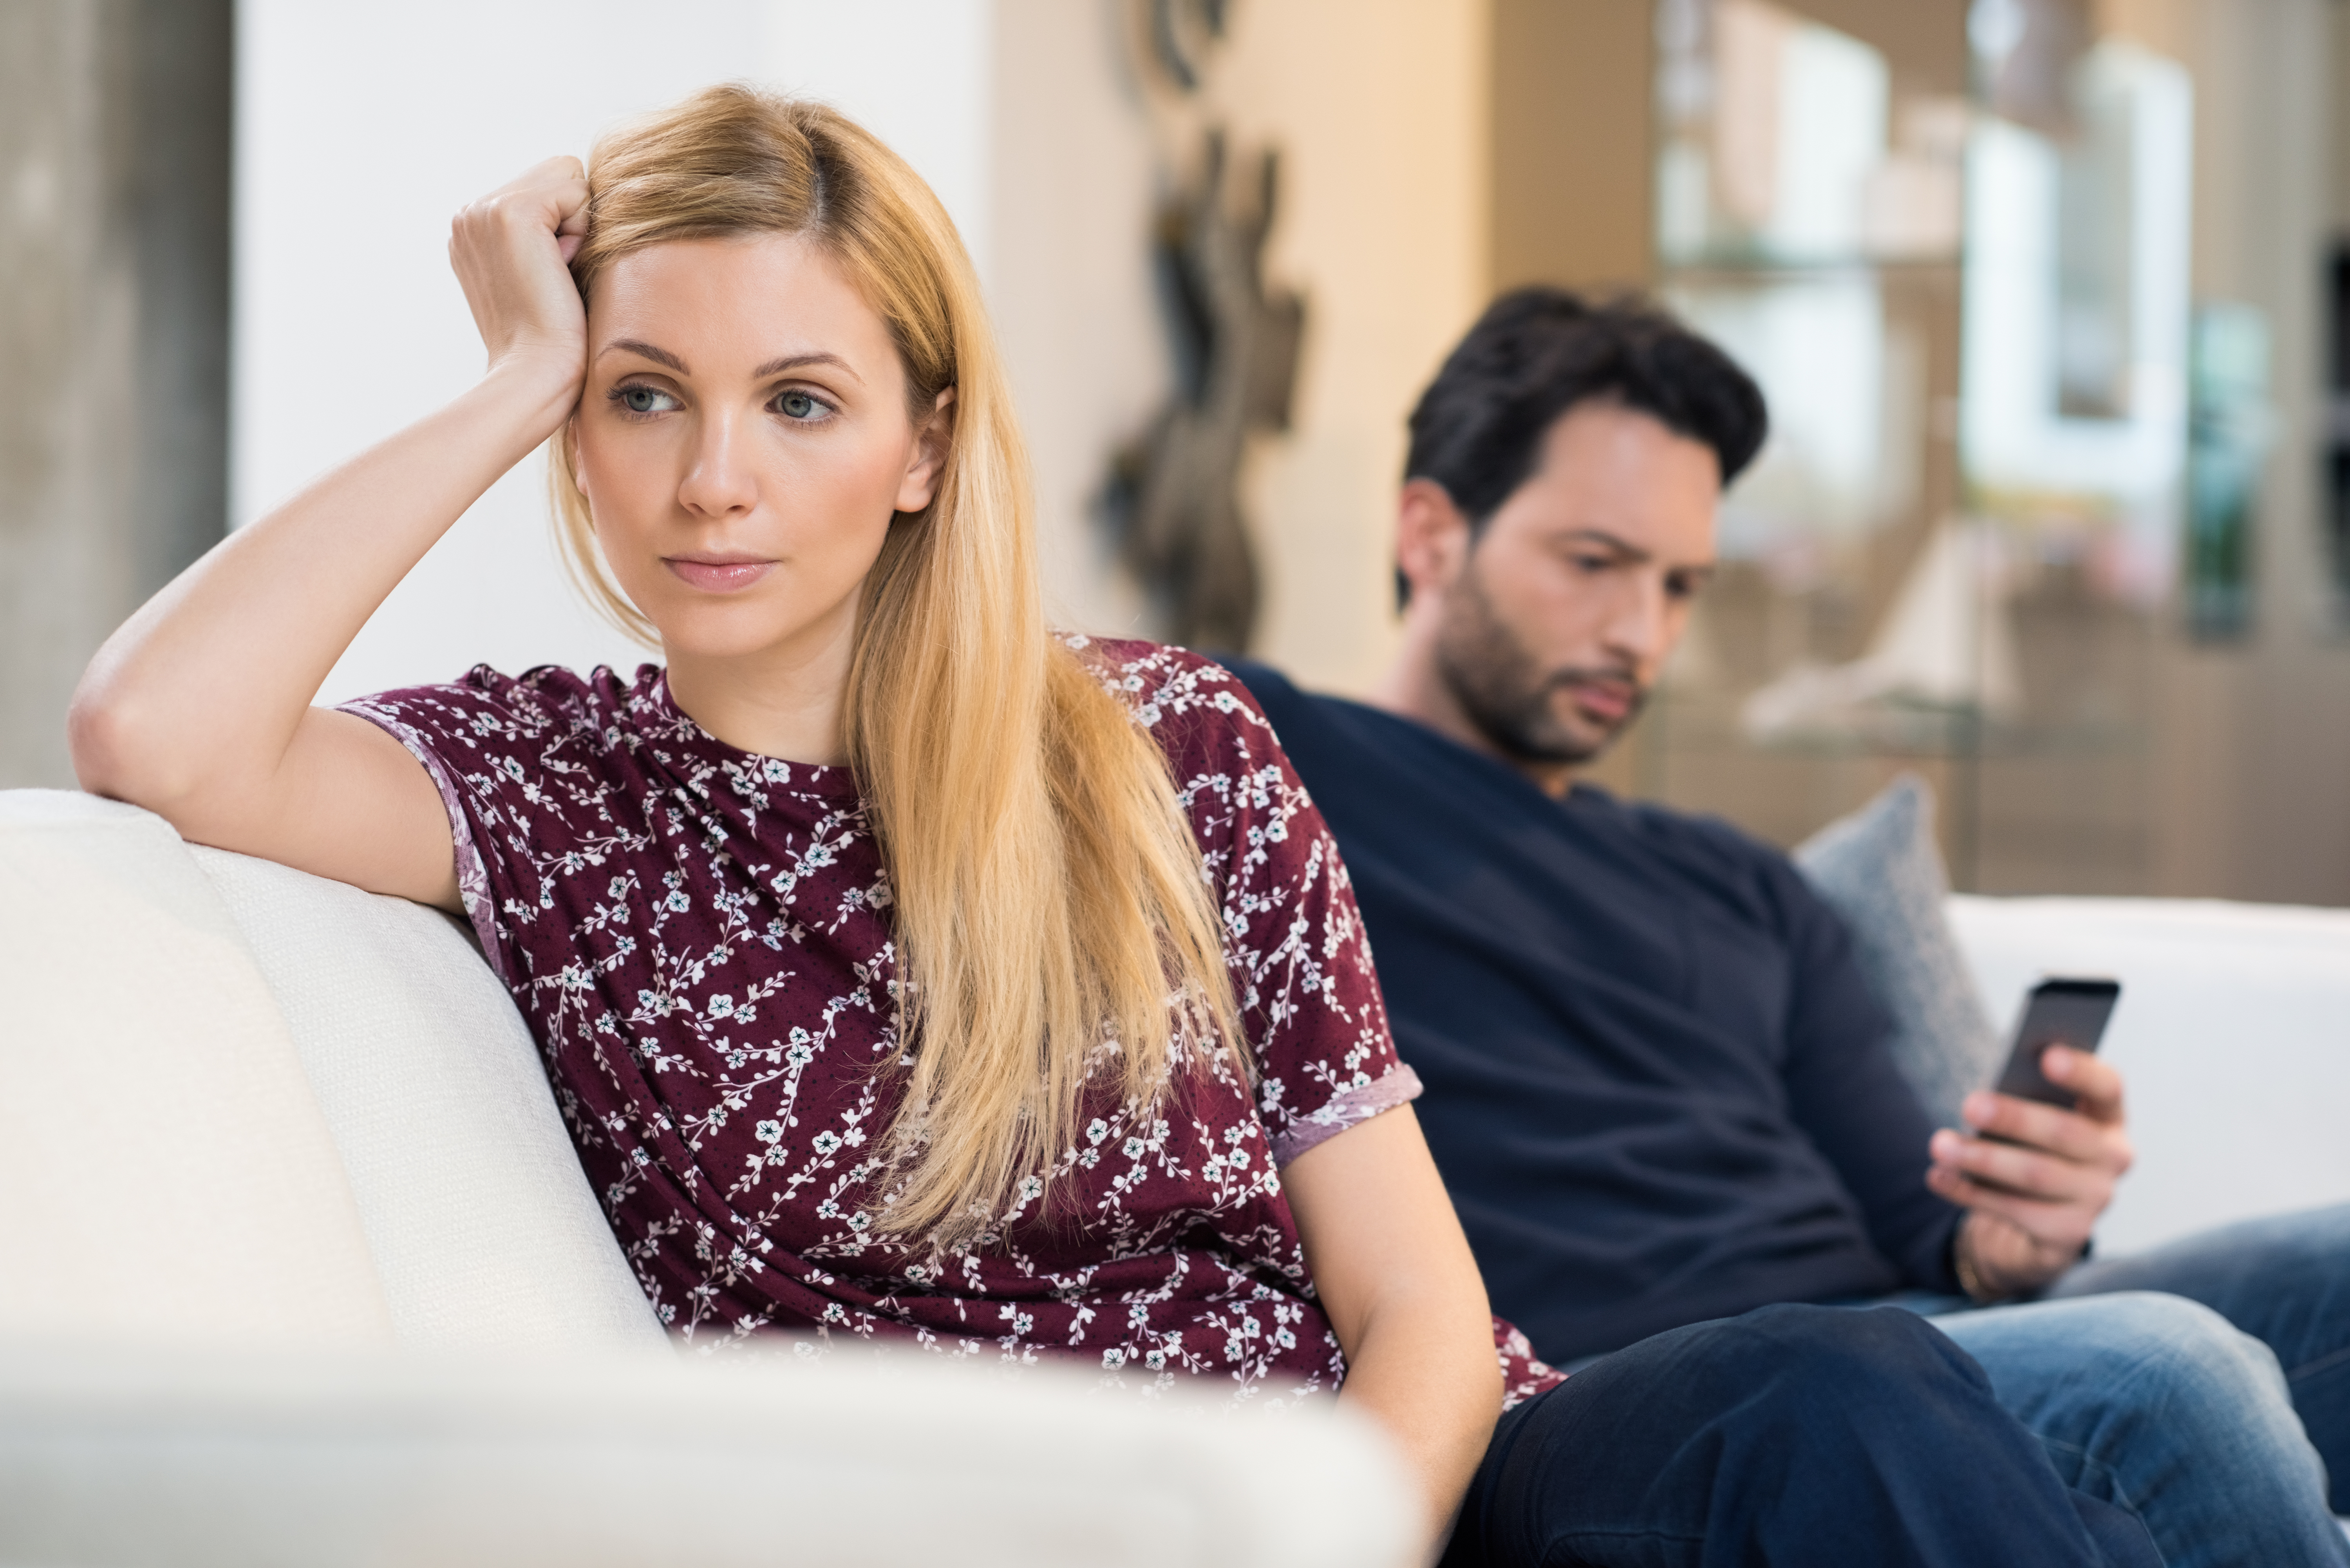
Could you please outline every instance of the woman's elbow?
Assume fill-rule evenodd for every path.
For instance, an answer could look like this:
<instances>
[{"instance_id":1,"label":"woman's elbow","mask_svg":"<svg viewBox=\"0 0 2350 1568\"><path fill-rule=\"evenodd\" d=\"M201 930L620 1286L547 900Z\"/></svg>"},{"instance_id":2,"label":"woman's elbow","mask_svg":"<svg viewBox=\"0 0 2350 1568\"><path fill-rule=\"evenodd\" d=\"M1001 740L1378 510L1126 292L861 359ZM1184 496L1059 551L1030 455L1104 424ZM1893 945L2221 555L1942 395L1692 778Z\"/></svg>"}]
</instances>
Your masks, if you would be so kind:
<instances>
[{"instance_id":1,"label":"woman's elbow","mask_svg":"<svg viewBox=\"0 0 2350 1568\"><path fill-rule=\"evenodd\" d=\"M175 761L171 746L133 694L125 691L94 665L76 690L66 718L68 755L79 784L86 792L138 805L165 815L188 793L188 770Z\"/></svg>"}]
</instances>

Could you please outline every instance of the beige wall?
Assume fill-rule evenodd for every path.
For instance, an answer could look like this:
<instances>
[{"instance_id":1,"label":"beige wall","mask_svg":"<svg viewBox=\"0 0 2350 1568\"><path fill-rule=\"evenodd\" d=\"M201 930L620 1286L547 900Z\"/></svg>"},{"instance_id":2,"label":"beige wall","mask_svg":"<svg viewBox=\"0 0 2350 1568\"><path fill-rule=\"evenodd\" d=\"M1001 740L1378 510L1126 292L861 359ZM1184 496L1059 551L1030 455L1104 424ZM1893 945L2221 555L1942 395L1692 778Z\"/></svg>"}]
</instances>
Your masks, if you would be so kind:
<instances>
[{"instance_id":1,"label":"beige wall","mask_svg":"<svg viewBox=\"0 0 2350 1568\"><path fill-rule=\"evenodd\" d=\"M1170 169L1191 170L1205 126L1226 125L1239 157L1273 144L1283 153L1281 207L1265 261L1269 282L1305 292L1309 314L1290 431L1258 441L1242 483L1266 587L1255 651L1314 686L1358 692L1378 673L1392 646L1390 521L1410 402L1486 297L1485 0L1259 0L1232 6L1232 33L1210 57L1200 93L1174 94L1143 60L1136 7L1118 0L997 0L991 297L1035 459L1048 599L1065 625L1139 635L1151 630L1140 596L1112 560L1092 511L1112 450L1144 428L1166 390L1169 360L1148 252L1154 206Z\"/></svg>"},{"instance_id":2,"label":"beige wall","mask_svg":"<svg viewBox=\"0 0 2350 1568\"><path fill-rule=\"evenodd\" d=\"M1487 268L1485 93L1487 8L1482 0L1257 0L1233 6L1234 31L1212 67L1202 109L1227 122L1242 151L1272 141L1284 152L1283 208L1267 255L1267 275L1306 293L1309 315L1291 432L1261 444L1243 484L1268 587L1257 651L1311 685L1357 692L1376 677L1393 648L1391 520L1410 402L1484 302Z\"/></svg>"},{"instance_id":3,"label":"beige wall","mask_svg":"<svg viewBox=\"0 0 2350 1568\"><path fill-rule=\"evenodd\" d=\"M1655 26L1650 0L1493 0L1488 111L1492 151L1491 275L1496 291L1532 282L1604 289L1647 286L1654 273L1652 84L1655 73Z\"/></svg>"},{"instance_id":4,"label":"beige wall","mask_svg":"<svg viewBox=\"0 0 2350 1568\"><path fill-rule=\"evenodd\" d=\"M1309 315L1290 431L1259 440L1243 479L1243 507L1254 530L1266 594L1254 651L1315 686L1357 692L1378 673L1392 646L1390 521L1410 402L1486 298L1486 0L1254 0L1233 6L1232 35L1209 55L1202 89L1189 98L1170 90L1142 57L1138 7L1119 0L997 0L991 297L1035 459L1048 599L1064 625L1143 636L1151 630L1141 597L1112 559L1092 512L1112 450L1144 428L1166 390L1169 359L1148 250L1154 207L1170 170L1191 170L1205 126L1224 124L1241 158L1273 144L1283 153L1281 207L1265 261L1269 283L1304 291Z\"/></svg>"},{"instance_id":5,"label":"beige wall","mask_svg":"<svg viewBox=\"0 0 2350 1568\"><path fill-rule=\"evenodd\" d=\"M1232 124L1244 138L1278 140L1288 161L1288 211L1272 243L1271 272L1306 290L1311 311L1292 435L1265 448L1246 484L1271 590L1259 639L1262 653L1307 682L1350 692L1368 686L1393 650L1391 509L1405 451L1404 417L1427 380L1484 303L1486 277L1485 6L1475 0L1263 0L1242 7L1229 69Z\"/></svg>"},{"instance_id":6,"label":"beige wall","mask_svg":"<svg viewBox=\"0 0 2350 1568\"><path fill-rule=\"evenodd\" d=\"M1156 168L1150 119L1136 72L1124 7L1114 0L997 0L991 179L993 219L985 266L992 313L1003 345L1036 478L1042 566L1048 607L1057 625L1105 634L1149 635L1141 596L1118 567L1093 512L1112 450L1145 426L1165 391L1169 360L1149 269Z\"/></svg>"}]
</instances>

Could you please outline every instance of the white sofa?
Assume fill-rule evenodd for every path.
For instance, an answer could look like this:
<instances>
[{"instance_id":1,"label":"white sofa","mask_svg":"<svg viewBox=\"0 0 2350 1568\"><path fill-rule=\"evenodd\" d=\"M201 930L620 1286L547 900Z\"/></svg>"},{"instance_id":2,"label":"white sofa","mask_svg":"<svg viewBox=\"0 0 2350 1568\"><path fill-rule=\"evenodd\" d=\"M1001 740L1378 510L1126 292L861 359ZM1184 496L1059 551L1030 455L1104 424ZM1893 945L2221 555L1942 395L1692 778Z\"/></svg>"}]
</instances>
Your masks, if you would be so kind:
<instances>
[{"instance_id":1,"label":"white sofa","mask_svg":"<svg viewBox=\"0 0 2350 1568\"><path fill-rule=\"evenodd\" d=\"M459 926L432 910L183 843L151 814L68 793L0 793L0 1563L742 1563L776 1561L1339 1564L1394 1562L1403 1521L1397 1472L1374 1435L1328 1409L1260 1416L1107 1394L1078 1375L1006 1377L902 1358L706 1366L671 1353L576 1167L523 1023ZM1950 912L1995 1018L2043 971L2118 974L2126 987L2108 1050L2129 1075L2141 1164L2100 1235L2106 1252L2126 1251L2215 1221L2350 1198L2350 912L2154 901L1958 898Z\"/></svg>"},{"instance_id":2,"label":"white sofa","mask_svg":"<svg viewBox=\"0 0 2350 1568\"><path fill-rule=\"evenodd\" d=\"M63 1568L340 1568L346 1564L1389 1564L1401 1561L1408 1494L1390 1454L1366 1425L1332 1407L1236 1412L1205 1398L1118 1395L1081 1374L948 1366L923 1354L712 1360L675 1354L634 1282L576 1163L523 1023L458 924L432 911L238 856L188 846L151 814L69 793L0 792L0 1563Z\"/></svg>"}]
</instances>

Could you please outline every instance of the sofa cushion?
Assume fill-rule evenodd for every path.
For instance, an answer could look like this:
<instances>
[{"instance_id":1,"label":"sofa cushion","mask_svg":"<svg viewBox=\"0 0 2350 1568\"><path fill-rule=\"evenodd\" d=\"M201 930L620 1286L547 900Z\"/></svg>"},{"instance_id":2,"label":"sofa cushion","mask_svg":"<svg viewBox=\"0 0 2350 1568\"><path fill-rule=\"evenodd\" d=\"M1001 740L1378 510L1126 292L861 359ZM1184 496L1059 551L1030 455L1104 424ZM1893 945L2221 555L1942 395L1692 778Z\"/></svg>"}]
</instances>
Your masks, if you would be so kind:
<instances>
[{"instance_id":1,"label":"sofa cushion","mask_svg":"<svg viewBox=\"0 0 2350 1568\"><path fill-rule=\"evenodd\" d=\"M14 1337L296 1347L388 1345L391 1325L344 1169L278 1009L221 900L167 823L132 807L65 792L0 793L0 1330Z\"/></svg>"},{"instance_id":2,"label":"sofa cushion","mask_svg":"<svg viewBox=\"0 0 2350 1568\"><path fill-rule=\"evenodd\" d=\"M276 997L341 1155L400 1336L405 1345L573 1353L667 1343L583 1176L552 1098L535 1044L507 994L457 923L430 909L237 854L199 847L194 857L234 919Z\"/></svg>"},{"instance_id":3,"label":"sofa cushion","mask_svg":"<svg viewBox=\"0 0 2350 1568\"><path fill-rule=\"evenodd\" d=\"M1960 1127L1959 1106L1968 1093L1991 1083L2002 1047L1944 912L1950 888L1933 831L1933 796L1922 779L1905 774L1857 811L1827 826L1793 853L1800 870L1851 929L1858 965L1896 1023L1889 1046L1898 1065L1940 1125Z\"/></svg>"}]
</instances>

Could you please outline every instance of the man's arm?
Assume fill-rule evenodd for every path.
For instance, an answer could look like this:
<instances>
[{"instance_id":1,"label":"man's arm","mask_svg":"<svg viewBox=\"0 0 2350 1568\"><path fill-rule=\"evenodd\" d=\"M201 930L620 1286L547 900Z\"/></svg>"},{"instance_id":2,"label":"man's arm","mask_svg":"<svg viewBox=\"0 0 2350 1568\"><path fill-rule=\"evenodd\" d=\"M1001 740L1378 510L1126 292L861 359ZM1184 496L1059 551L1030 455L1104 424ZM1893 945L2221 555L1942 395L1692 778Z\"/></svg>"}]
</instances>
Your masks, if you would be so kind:
<instances>
[{"instance_id":1,"label":"man's arm","mask_svg":"<svg viewBox=\"0 0 2350 1568\"><path fill-rule=\"evenodd\" d=\"M1962 1287L1953 1269L1953 1241L1963 1213L1927 1185L1928 1144L1936 1126L1887 1047L1896 1025L1861 971L1844 922L1783 860L1773 869L1783 879L1777 888L1789 966L1783 1073L1792 1117L1826 1158L1861 1210L1871 1241L1914 1287L1952 1293Z\"/></svg>"}]
</instances>

